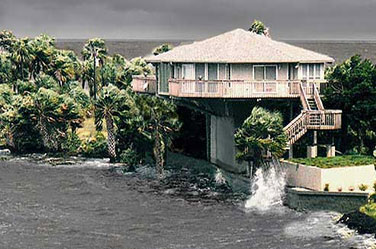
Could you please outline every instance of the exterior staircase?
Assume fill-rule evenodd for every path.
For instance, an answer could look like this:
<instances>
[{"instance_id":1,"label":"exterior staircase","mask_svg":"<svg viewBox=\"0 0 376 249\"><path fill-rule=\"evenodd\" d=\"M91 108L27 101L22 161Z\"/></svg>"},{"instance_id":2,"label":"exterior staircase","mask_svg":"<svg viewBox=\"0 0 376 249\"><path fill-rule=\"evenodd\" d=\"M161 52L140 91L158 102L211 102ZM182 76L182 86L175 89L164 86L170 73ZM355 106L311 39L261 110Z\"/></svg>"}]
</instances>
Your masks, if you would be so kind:
<instances>
[{"instance_id":1,"label":"exterior staircase","mask_svg":"<svg viewBox=\"0 0 376 249\"><path fill-rule=\"evenodd\" d=\"M342 110L329 110L325 109L322 103L317 87L314 83L312 91L305 91L302 83L300 83L299 89L299 93L303 108L300 114L289 123L284 129L286 133L288 138L288 145L289 150L293 144L297 141L309 130L333 130L341 128L341 118ZM306 92L312 92L313 94L309 96L306 95Z\"/></svg>"}]
</instances>

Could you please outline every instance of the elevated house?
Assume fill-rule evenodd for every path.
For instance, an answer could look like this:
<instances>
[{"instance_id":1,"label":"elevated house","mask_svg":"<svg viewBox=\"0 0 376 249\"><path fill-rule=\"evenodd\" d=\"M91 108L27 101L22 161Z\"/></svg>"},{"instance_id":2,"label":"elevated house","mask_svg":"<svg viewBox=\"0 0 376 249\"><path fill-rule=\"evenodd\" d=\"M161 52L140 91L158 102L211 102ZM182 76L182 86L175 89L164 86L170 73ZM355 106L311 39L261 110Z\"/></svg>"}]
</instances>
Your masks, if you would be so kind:
<instances>
[{"instance_id":1,"label":"elevated house","mask_svg":"<svg viewBox=\"0 0 376 249\"><path fill-rule=\"evenodd\" d=\"M207 144L209 160L214 163L229 169L241 169L235 160L234 132L244 119L239 108L247 102L274 100L278 99L298 104L300 110L296 117L293 116L293 107L291 103L291 122L284 128L288 138L289 154L292 158L292 145L309 130L332 130L341 128L341 110L325 110L320 97L320 92L327 84L324 79L324 69L335 61L331 57L271 39L265 36L238 29L204 40L180 46L160 55L147 57L146 61L152 63L157 71L155 76L133 76L132 88L137 92L154 94L175 99L178 103L202 110L207 114ZM309 156L317 156L317 134L315 131L313 145L307 149ZM328 151L329 156L333 155L334 148L329 146Z\"/></svg>"}]
</instances>

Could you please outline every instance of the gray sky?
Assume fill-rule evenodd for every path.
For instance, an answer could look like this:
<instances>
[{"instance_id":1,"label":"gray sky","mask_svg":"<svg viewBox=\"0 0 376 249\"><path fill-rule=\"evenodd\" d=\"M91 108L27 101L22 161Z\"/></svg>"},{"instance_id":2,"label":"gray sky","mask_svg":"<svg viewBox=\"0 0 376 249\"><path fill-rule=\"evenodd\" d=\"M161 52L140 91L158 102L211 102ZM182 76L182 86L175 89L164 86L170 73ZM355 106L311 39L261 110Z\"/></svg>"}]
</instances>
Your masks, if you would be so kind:
<instances>
[{"instance_id":1,"label":"gray sky","mask_svg":"<svg viewBox=\"0 0 376 249\"><path fill-rule=\"evenodd\" d=\"M260 19L271 28L272 37L279 39L376 39L376 0L0 0L0 29L12 29L17 36L33 36L44 32L59 38L86 38L98 36L109 39L199 39L237 28L247 28L253 19Z\"/></svg>"}]
</instances>

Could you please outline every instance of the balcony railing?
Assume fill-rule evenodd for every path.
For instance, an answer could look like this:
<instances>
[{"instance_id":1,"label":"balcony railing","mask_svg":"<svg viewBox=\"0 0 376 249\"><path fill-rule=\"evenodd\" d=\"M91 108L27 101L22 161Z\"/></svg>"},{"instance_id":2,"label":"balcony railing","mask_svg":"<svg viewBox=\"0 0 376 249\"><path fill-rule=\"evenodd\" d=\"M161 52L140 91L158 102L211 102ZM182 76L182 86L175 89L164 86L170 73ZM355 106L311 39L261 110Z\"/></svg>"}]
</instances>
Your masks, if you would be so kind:
<instances>
[{"instance_id":1,"label":"balcony railing","mask_svg":"<svg viewBox=\"0 0 376 249\"><path fill-rule=\"evenodd\" d=\"M169 79L169 95L179 97L186 97L219 98L290 98L299 97L300 85L300 81L289 81L285 80L269 81L256 81L234 80L198 80L176 79ZM303 82L303 90L307 96L313 96L314 90L314 84L312 83Z\"/></svg>"},{"instance_id":2,"label":"balcony railing","mask_svg":"<svg viewBox=\"0 0 376 249\"><path fill-rule=\"evenodd\" d=\"M132 83L132 87L133 91L137 92L150 93L156 93L156 80L155 76L147 76L135 75L137 76L133 76Z\"/></svg>"}]
</instances>

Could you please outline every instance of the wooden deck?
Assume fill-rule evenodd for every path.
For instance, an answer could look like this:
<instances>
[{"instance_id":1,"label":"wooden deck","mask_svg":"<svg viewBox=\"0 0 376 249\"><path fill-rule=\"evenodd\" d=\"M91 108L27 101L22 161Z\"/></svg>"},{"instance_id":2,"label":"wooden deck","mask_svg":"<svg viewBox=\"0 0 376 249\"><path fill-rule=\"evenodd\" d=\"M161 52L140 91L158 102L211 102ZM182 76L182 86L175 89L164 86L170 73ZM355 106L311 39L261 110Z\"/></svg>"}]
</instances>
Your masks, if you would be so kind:
<instances>
[{"instance_id":1,"label":"wooden deck","mask_svg":"<svg viewBox=\"0 0 376 249\"><path fill-rule=\"evenodd\" d=\"M313 96L314 90L314 82L290 81L286 80L266 81L227 80L197 80L175 79L169 79L169 92L159 92L159 94L188 98L300 98L300 83L302 83L303 89L307 96ZM157 89L155 76L134 76L132 83L133 90L137 92L156 93Z\"/></svg>"},{"instance_id":2,"label":"wooden deck","mask_svg":"<svg viewBox=\"0 0 376 249\"><path fill-rule=\"evenodd\" d=\"M156 77L154 76L150 76L135 75L132 79L132 87L133 91L138 92L155 94L157 90L156 79Z\"/></svg>"}]
</instances>

